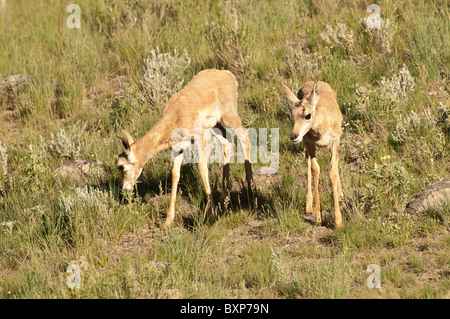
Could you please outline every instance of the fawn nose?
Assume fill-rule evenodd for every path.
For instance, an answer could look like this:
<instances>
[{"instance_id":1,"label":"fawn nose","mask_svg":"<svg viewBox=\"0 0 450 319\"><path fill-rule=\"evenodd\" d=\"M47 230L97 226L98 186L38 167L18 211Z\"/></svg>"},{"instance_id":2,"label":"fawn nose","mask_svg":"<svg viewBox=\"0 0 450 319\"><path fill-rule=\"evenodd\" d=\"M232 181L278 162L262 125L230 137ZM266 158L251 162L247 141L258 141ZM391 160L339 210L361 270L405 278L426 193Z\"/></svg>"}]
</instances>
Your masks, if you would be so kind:
<instances>
[{"instance_id":1,"label":"fawn nose","mask_svg":"<svg viewBox=\"0 0 450 319\"><path fill-rule=\"evenodd\" d=\"M290 136L290 140L293 141L297 139L298 138L298 134L295 133L291 133Z\"/></svg>"},{"instance_id":2,"label":"fawn nose","mask_svg":"<svg viewBox=\"0 0 450 319\"><path fill-rule=\"evenodd\" d=\"M132 189L132 185L127 183L125 184L123 184L122 189L122 191L128 192L129 191Z\"/></svg>"}]
</instances>

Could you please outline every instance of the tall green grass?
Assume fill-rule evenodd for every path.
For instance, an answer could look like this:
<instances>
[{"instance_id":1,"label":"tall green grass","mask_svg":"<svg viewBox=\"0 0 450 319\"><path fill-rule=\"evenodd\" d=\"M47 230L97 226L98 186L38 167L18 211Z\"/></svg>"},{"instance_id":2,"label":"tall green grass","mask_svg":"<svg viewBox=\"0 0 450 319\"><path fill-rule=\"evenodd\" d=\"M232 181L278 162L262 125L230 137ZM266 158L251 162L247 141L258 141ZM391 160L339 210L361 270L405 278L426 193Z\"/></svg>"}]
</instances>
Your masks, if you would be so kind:
<instances>
[{"instance_id":1,"label":"tall green grass","mask_svg":"<svg viewBox=\"0 0 450 319\"><path fill-rule=\"evenodd\" d=\"M0 9L0 74L31 74L32 82L15 93L15 106L0 105L0 142L7 147L7 182L0 177L4 190L0 188L0 298L390 298L448 298L448 206L433 216L410 218L402 213L406 202L422 188L449 177L448 134L450 25L448 4L442 1L414 2L380 1L381 17L389 20L392 28L386 30L390 50L383 50L381 30L366 31L360 21L369 15L365 1L336 1L331 4L321 1L83 1L78 3L81 9L81 29L69 29L66 25L68 2L8 1L8 6ZM243 164L231 164L233 190L217 222L209 223L207 202L195 165L183 166L175 227L166 231L161 228L170 189L170 153L159 154L146 165L133 196L122 196L119 187L120 175L115 166L115 158L120 151L117 135L122 126L136 138L145 134L160 117L160 108L152 108L143 95L144 62L157 47L162 52L187 51L192 62L179 76L186 83L203 68L231 69L239 81L239 114L247 127L280 128L280 169L274 177L255 174L256 196L250 200L241 182L244 176ZM289 143L290 120L283 110L285 103L281 82L294 87L310 79L327 81L335 90L345 120L340 152L340 169L344 195L344 229L333 229L331 185L328 178L329 156L326 150L319 150L321 204L327 227L315 225L304 216L306 173L303 146ZM101 170L77 178L56 176L55 167L77 159L100 164ZM385 88L384 83L397 76L404 65L414 80L414 86L400 97ZM379 264L382 271L382 290L367 289L365 268L370 264ZM82 264L82 288L70 290L66 284L68 264ZM120 76L126 77L127 84L117 91L90 97L91 91ZM213 163L210 175L214 196L221 197L221 167ZM351 40L326 43L326 30L338 30L341 23ZM48 145L52 143L79 150L71 159ZM242 56L245 68L234 63ZM69 138L55 140L61 131ZM262 163L254 164L257 173ZM233 30L235 17L239 27Z\"/></svg>"}]
</instances>

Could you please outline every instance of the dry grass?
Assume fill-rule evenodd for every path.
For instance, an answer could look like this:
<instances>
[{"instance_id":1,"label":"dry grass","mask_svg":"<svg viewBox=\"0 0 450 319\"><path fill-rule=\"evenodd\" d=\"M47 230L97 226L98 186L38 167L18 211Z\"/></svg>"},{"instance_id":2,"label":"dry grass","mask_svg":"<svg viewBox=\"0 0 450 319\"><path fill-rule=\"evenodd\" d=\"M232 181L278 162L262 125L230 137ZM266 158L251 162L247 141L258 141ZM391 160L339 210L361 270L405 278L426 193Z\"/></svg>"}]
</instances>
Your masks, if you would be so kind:
<instances>
[{"instance_id":1,"label":"dry grass","mask_svg":"<svg viewBox=\"0 0 450 319\"><path fill-rule=\"evenodd\" d=\"M82 29L68 29L65 24L67 14L64 3L9 1L6 10L0 7L0 74L30 74L31 80L0 101L0 298L449 298L449 205L432 215L412 218L403 212L406 204L420 189L440 180L449 180L449 94L448 75L449 29L448 6L441 1L417 2L379 2L384 26L379 30L369 29L360 21L368 16L364 2L288 1L284 5L271 1L220 1L216 7L204 1L86 1L82 2ZM221 166L212 163L210 175L213 195L222 208L216 223L208 219L209 210L197 168L189 164L183 166L174 228L167 230L162 228L170 192L170 153L159 154L147 164L133 195L124 196L119 189L120 175L114 164L120 148L116 134L123 127L136 137L144 135L157 120L166 99L203 68L231 69L239 79L239 111L246 125L257 128L279 128L280 167L275 175L255 175L255 194L251 198L243 184L244 165L231 163L232 192L221 202ZM306 176L303 146L290 144L291 121L283 108L285 100L280 82L296 88L312 78L328 82L337 93L344 121L339 161L345 198L341 208L345 218L343 229L333 229L331 185L328 178L329 158L327 150L319 150L321 201L325 224L316 226L304 212ZM81 288L70 290L66 284L68 264L81 266ZM369 289L366 284L369 264L379 264L381 271L381 289ZM56 173L72 163L91 167L80 176ZM254 171L267 164L255 163Z\"/></svg>"}]
</instances>

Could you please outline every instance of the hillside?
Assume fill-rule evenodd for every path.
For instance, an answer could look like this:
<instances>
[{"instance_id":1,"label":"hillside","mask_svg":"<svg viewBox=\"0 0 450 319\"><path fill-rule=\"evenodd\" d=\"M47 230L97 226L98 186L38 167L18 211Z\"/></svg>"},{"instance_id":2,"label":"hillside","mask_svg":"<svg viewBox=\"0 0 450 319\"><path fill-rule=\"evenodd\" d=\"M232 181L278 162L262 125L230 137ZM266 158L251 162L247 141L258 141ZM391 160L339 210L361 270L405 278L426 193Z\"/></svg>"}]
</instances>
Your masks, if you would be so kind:
<instances>
[{"instance_id":1,"label":"hillside","mask_svg":"<svg viewBox=\"0 0 450 319\"><path fill-rule=\"evenodd\" d=\"M287 0L279 1L84 0L78 3L80 10L60 1L4 1L0 3L0 81L8 79L0 84L0 298L450 298L450 262L449 205L418 216L404 212L409 200L427 186L450 178L449 142L450 70L450 25L448 1L378 1L379 14L366 11L370 2L358 1ZM279 166L274 174L261 174L261 157L253 166L255 187L252 193L245 186L244 164L231 163L232 192L221 201L222 165L210 164L210 180L214 198L220 204L219 219L211 222L205 193L196 164L182 165L174 226L164 230L163 225L171 190L171 152L160 153L148 162L133 194L121 194L117 155L122 151L117 137L122 127L136 139L144 135L160 117L166 101L200 71L209 68L226 69L235 74L239 84L239 112L245 128L267 128L270 147L275 143L270 128L279 129ZM333 226L333 199L329 173L329 152L325 149L318 150L323 225L316 225L311 215L305 215L306 169L304 145L289 142L292 127L282 83L296 91L308 80L326 81L335 90L344 121L338 157L344 197L341 207L344 221L341 230ZM381 289L370 289L367 284L369 265L379 265ZM69 264L79 266L80 289L70 289L67 284ZM380 24L373 25L367 18L372 14Z\"/></svg>"}]
</instances>

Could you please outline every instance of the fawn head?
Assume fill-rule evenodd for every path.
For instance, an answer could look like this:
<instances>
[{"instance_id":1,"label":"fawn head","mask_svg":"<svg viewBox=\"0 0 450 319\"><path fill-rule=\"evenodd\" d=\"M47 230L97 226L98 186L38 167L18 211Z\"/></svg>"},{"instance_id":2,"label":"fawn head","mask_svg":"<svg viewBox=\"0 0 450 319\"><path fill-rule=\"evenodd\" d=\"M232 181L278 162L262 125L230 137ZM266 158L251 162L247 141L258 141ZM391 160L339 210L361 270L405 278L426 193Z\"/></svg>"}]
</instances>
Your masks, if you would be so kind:
<instances>
[{"instance_id":1,"label":"fawn head","mask_svg":"<svg viewBox=\"0 0 450 319\"><path fill-rule=\"evenodd\" d=\"M308 99L304 97L301 101L297 97L287 86L283 85L286 95L288 99L292 105L291 114L291 118L293 122L293 129L290 135L290 140L296 144L301 142L305 134L307 134L313 125L315 118L315 112L317 103L319 99L318 86L317 81Z\"/></svg>"},{"instance_id":2,"label":"fawn head","mask_svg":"<svg viewBox=\"0 0 450 319\"><path fill-rule=\"evenodd\" d=\"M132 190L135 183L142 171L142 168L145 163L136 158L135 154L132 150L136 147L133 147L134 140L129 133L122 129L123 137L119 137L121 146L123 151L118 157L117 164L117 168L122 172L121 189L124 191L128 191Z\"/></svg>"}]
</instances>

